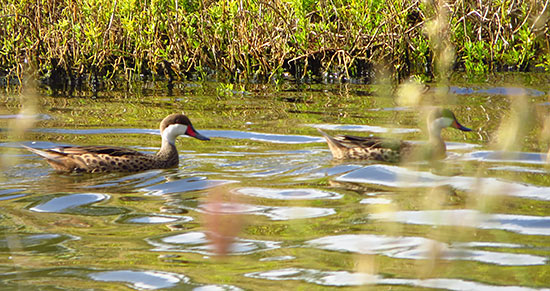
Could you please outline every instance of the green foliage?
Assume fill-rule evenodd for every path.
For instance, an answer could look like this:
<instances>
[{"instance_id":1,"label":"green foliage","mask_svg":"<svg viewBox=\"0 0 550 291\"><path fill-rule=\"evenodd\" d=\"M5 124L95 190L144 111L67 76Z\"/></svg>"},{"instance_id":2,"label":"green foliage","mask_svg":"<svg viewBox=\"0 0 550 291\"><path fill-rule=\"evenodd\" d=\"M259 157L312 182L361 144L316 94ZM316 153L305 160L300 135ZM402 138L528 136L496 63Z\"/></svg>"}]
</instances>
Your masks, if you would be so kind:
<instances>
[{"instance_id":1,"label":"green foliage","mask_svg":"<svg viewBox=\"0 0 550 291\"><path fill-rule=\"evenodd\" d=\"M110 77L119 76L131 79L140 75L169 75L175 79L196 72L195 68L203 68L199 75L209 76L214 72L220 77L227 80L268 79L286 74L297 77L317 77L326 73L349 77L357 77L366 73L354 66L358 59L381 69L388 70L399 78L421 73L428 77L437 66L445 47L456 50L455 59L459 67L472 74L482 74L501 68L524 70L536 66L548 68L549 17L538 17L545 9L540 1L492 1L487 3L469 0L452 2L443 8L434 2L393 0L389 1L334 0L330 1L302 0L270 1L236 0L225 1L165 0L138 1L134 0L74 0L46 1L37 6L34 1L7 0L0 8L0 74L19 78L37 71L42 76L59 74L63 71L66 76L95 75ZM437 23L436 39L429 40L425 25ZM444 26L436 21L449 22Z\"/></svg>"},{"instance_id":2,"label":"green foliage","mask_svg":"<svg viewBox=\"0 0 550 291\"><path fill-rule=\"evenodd\" d=\"M487 44L484 42L467 42L464 47L464 54L462 58L465 68L466 72L471 75L481 75L487 73L488 69L485 58L488 54Z\"/></svg>"},{"instance_id":3,"label":"green foliage","mask_svg":"<svg viewBox=\"0 0 550 291\"><path fill-rule=\"evenodd\" d=\"M550 72L550 55L545 55L541 56L539 61L537 65L536 66L540 68L543 68L545 72Z\"/></svg>"}]
</instances>

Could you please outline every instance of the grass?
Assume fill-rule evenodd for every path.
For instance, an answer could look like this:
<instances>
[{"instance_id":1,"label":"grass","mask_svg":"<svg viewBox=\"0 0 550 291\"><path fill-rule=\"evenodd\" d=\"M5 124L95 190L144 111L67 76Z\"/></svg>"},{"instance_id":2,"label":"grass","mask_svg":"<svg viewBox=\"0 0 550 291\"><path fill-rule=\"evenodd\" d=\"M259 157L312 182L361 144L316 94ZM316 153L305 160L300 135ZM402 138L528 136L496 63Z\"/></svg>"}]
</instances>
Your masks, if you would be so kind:
<instances>
[{"instance_id":1,"label":"grass","mask_svg":"<svg viewBox=\"0 0 550 291\"><path fill-rule=\"evenodd\" d=\"M394 0L389 1L327 0L243 0L209 1L187 0L66 0L54 1L8 0L0 8L0 73L8 81L41 78L50 83L69 83L73 85L115 77L131 80L161 77L168 79L204 79L213 77L230 82L243 81L278 81L286 79L305 81L344 81L351 78L369 81L377 71L388 72L397 81L413 75L429 80L442 78L442 72L463 71L473 76L495 71L517 71L550 70L550 1L509 1L505 0L483 1L466 0L448 1L416 1ZM444 60L442 53L451 60Z\"/></svg>"}]
</instances>

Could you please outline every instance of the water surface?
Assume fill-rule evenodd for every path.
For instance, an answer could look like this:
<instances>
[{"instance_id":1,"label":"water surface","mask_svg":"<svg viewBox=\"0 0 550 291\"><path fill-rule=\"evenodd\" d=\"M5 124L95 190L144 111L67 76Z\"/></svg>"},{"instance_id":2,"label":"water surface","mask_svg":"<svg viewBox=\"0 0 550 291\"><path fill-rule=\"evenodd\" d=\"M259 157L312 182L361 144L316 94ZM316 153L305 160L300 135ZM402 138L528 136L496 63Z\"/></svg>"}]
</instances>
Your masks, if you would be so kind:
<instances>
[{"instance_id":1,"label":"water surface","mask_svg":"<svg viewBox=\"0 0 550 291\"><path fill-rule=\"evenodd\" d=\"M550 183L545 144L539 141L548 93L548 84L523 83L515 84L468 85L454 83L447 92L451 107L463 125L473 128L474 132L444 131L448 152L446 160L433 164L392 165L369 161L334 161L316 127L332 134L380 135L420 142L425 138L421 115L415 108L401 106L380 92L388 89L364 85L245 85L247 94L218 95L215 83L180 84L168 91L163 83L142 84L143 88L130 94L114 90L93 96L84 91L72 96L40 94L38 113L21 116L17 104L0 103L0 129L7 134L0 141L3 174L0 179L0 289L87 290L186 290L331 289L335 287L419 288L451 290L549 290L548 268L550 257ZM205 142L189 138L178 138L180 162L177 168L128 174L58 174L39 158L23 149L20 144L41 148L70 145L110 145L127 147L150 154L159 149L158 122L167 114L183 111L189 116L197 130L212 140ZM521 149L504 151L491 142L504 115L517 95L525 96L541 117L534 120ZM12 138L13 127L35 118L35 123L21 139ZM435 90L427 92L425 98L437 100Z\"/></svg>"}]
</instances>

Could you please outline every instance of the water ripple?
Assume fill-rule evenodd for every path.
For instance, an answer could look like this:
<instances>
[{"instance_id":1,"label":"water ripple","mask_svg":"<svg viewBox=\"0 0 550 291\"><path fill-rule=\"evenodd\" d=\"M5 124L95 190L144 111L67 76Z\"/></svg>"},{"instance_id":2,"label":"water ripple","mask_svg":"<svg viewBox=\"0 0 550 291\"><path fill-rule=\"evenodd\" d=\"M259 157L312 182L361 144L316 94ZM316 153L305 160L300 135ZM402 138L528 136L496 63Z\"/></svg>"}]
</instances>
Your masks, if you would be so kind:
<instances>
[{"instance_id":1,"label":"water ripple","mask_svg":"<svg viewBox=\"0 0 550 291\"><path fill-rule=\"evenodd\" d=\"M382 276L363 273L343 271L322 271L313 269L295 268L286 268L267 271L249 273L245 274L246 277L279 281L286 280L298 280L320 285L337 287L348 286L375 285L405 286L462 291L467 290L490 291L507 291L514 290L521 291L550 290L548 289L535 289L518 286L504 286L492 285L459 279L442 278L420 279L388 278L383 278Z\"/></svg>"},{"instance_id":2,"label":"water ripple","mask_svg":"<svg viewBox=\"0 0 550 291\"><path fill-rule=\"evenodd\" d=\"M545 96L546 92L534 89L521 87L502 87L480 88L476 89L471 87L464 87L450 86L449 89L451 93L459 95L467 95L482 94L493 95L512 96L525 95L534 97Z\"/></svg>"},{"instance_id":3,"label":"water ripple","mask_svg":"<svg viewBox=\"0 0 550 291\"><path fill-rule=\"evenodd\" d=\"M296 257L288 255L286 256L282 256L270 257L262 258L258 261L264 261L262 262L268 261L266 262L273 261L283 261L292 260L296 259Z\"/></svg>"},{"instance_id":4,"label":"water ripple","mask_svg":"<svg viewBox=\"0 0 550 291\"><path fill-rule=\"evenodd\" d=\"M285 220L302 219L322 217L332 215L336 213L335 209L328 208L306 207L293 207L271 206L257 205L237 203L206 203L200 205L198 210L202 212L229 214L238 214L261 215L266 216L272 220L278 221L279 220Z\"/></svg>"},{"instance_id":5,"label":"water ripple","mask_svg":"<svg viewBox=\"0 0 550 291\"><path fill-rule=\"evenodd\" d=\"M391 204L392 202L392 200L384 198L365 198L360 201L360 204Z\"/></svg>"},{"instance_id":6,"label":"water ripple","mask_svg":"<svg viewBox=\"0 0 550 291\"><path fill-rule=\"evenodd\" d=\"M208 137L218 137L236 139L246 139L265 142L276 143L292 144L315 143L322 142L325 140L323 138L319 137L300 135L291 135L279 134L263 133L242 131L228 130L202 130L201 133L205 132Z\"/></svg>"},{"instance_id":7,"label":"water ripple","mask_svg":"<svg viewBox=\"0 0 550 291\"><path fill-rule=\"evenodd\" d=\"M37 212L64 212L65 210L99 202L110 198L105 194L100 194L90 193L88 194L72 194L53 198L28 209Z\"/></svg>"},{"instance_id":8,"label":"water ripple","mask_svg":"<svg viewBox=\"0 0 550 291\"><path fill-rule=\"evenodd\" d=\"M517 163L536 164L541 165L546 163L547 155L543 153L523 152L514 152L492 151L478 151L469 153L464 156L464 160L473 160L489 162L500 162Z\"/></svg>"},{"instance_id":9,"label":"water ripple","mask_svg":"<svg viewBox=\"0 0 550 291\"><path fill-rule=\"evenodd\" d=\"M5 200L9 200L18 198L26 196L26 194L20 193L18 193L23 191L23 189L3 189L5 190L0 190L0 201ZM17 193L19 194L14 194Z\"/></svg>"},{"instance_id":10,"label":"water ripple","mask_svg":"<svg viewBox=\"0 0 550 291\"><path fill-rule=\"evenodd\" d=\"M49 195L30 198L29 201L38 200L38 202L34 202L28 207L30 211L53 213L61 213L85 215L99 216L121 214L128 212L127 209L120 207L97 206L97 207L91 205L108 199L111 197L105 194L89 193L81 193L79 194L55 195Z\"/></svg>"},{"instance_id":11,"label":"water ripple","mask_svg":"<svg viewBox=\"0 0 550 291\"><path fill-rule=\"evenodd\" d=\"M341 199L344 195L333 192L326 191L315 189L302 188L280 189L268 188L252 187L245 188L235 189L236 193L255 197L272 199L287 200L302 200L325 199Z\"/></svg>"},{"instance_id":12,"label":"water ripple","mask_svg":"<svg viewBox=\"0 0 550 291\"><path fill-rule=\"evenodd\" d=\"M353 171L336 178L335 180L341 182L367 183L392 187L404 188L417 187L434 187L444 185L449 185L455 188L466 191L475 191L476 193L488 195L507 195L540 200L550 200L550 187L537 186L524 183L518 183L502 181L496 178L479 178L459 176L439 176L431 173L415 171L400 167L384 165L371 165Z\"/></svg>"},{"instance_id":13,"label":"water ripple","mask_svg":"<svg viewBox=\"0 0 550 291\"><path fill-rule=\"evenodd\" d=\"M193 218L188 216L175 216L155 214L131 214L123 216L116 220L117 223L124 223L147 224L154 224L175 223L175 222L184 223L189 222L193 220Z\"/></svg>"},{"instance_id":14,"label":"water ripple","mask_svg":"<svg viewBox=\"0 0 550 291\"><path fill-rule=\"evenodd\" d=\"M433 240L420 237L396 237L380 235L350 235L328 236L308 241L305 245L317 248L334 251L347 252L351 252L363 254L377 254L400 259L427 259L431 258L436 250L440 258L444 260L469 260L486 263L509 266L518 266L543 265L547 263L547 258L535 255L474 250L455 247Z\"/></svg>"},{"instance_id":15,"label":"water ripple","mask_svg":"<svg viewBox=\"0 0 550 291\"><path fill-rule=\"evenodd\" d=\"M10 254L16 252L46 253L54 252L57 253L62 252L68 249L62 245L65 241L78 239L73 236L50 233L28 234L21 233L15 234L6 233L0 237L0 252Z\"/></svg>"},{"instance_id":16,"label":"water ripple","mask_svg":"<svg viewBox=\"0 0 550 291\"><path fill-rule=\"evenodd\" d=\"M105 271L88 274L90 278L97 281L112 282L125 282L129 284L129 287L142 290L152 290L175 287L178 283L189 283L190 279L185 276L179 274L157 271L144 271L122 270L116 271Z\"/></svg>"},{"instance_id":17,"label":"water ripple","mask_svg":"<svg viewBox=\"0 0 550 291\"><path fill-rule=\"evenodd\" d=\"M278 134L264 133L230 130L199 130L202 135L213 138L245 139L273 143L294 144L311 143L324 142L323 138L319 137L300 135L292 135ZM69 134L83 135L96 134L145 134L160 135L159 130L157 129L120 128L79 129L56 128L37 128L32 131L44 133Z\"/></svg>"},{"instance_id":18,"label":"water ripple","mask_svg":"<svg viewBox=\"0 0 550 291\"><path fill-rule=\"evenodd\" d=\"M436 225L447 225L469 227L473 227L483 229L496 229L510 231L522 234L533 235L550 235L550 217L502 214L485 214L474 210L464 209L456 210L435 210L413 211L402 211L371 214L369 217L375 219L413 224Z\"/></svg>"},{"instance_id":19,"label":"water ripple","mask_svg":"<svg viewBox=\"0 0 550 291\"><path fill-rule=\"evenodd\" d=\"M144 187L161 182L163 182L166 178L162 175L165 170L155 169L139 173L127 175L125 172L123 177L117 177L113 179L108 179L92 185L86 185L82 188L93 189L107 188L114 187L121 188L124 186L129 186L132 188L140 188Z\"/></svg>"},{"instance_id":20,"label":"water ripple","mask_svg":"<svg viewBox=\"0 0 550 291\"><path fill-rule=\"evenodd\" d=\"M384 127L368 125L339 124L304 124L306 126L328 130L354 131L370 132L377 133L392 133L396 134L409 133L413 133L421 131L416 128L400 128Z\"/></svg>"},{"instance_id":21,"label":"water ripple","mask_svg":"<svg viewBox=\"0 0 550 291\"><path fill-rule=\"evenodd\" d=\"M46 114L30 114L32 115L24 114L11 114L3 115L5 114L0 114L0 119L24 119L43 120L51 120L52 118L50 115Z\"/></svg>"},{"instance_id":22,"label":"water ripple","mask_svg":"<svg viewBox=\"0 0 550 291\"><path fill-rule=\"evenodd\" d=\"M61 128L36 128L31 131L45 133L68 134L84 135L95 134L147 134L160 135L159 129L149 129L127 128L107 128L85 129Z\"/></svg>"},{"instance_id":23,"label":"water ripple","mask_svg":"<svg viewBox=\"0 0 550 291\"><path fill-rule=\"evenodd\" d=\"M226 180L210 180L206 177L193 177L184 179L166 182L146 187L139 189L139 191L148 192L144 195L149 195L156 196L175 193L187 192L191 191L204 190L230 183L234 183L238 181Z\"/></svg>"},{"instance_id":24,"label":"water ripple","mask_svg":"<svg viewBox=\"0 0 550 291\"><path fill-rule=\"evenodd\" d=\"M179 252L186 252L199 253L205 255L214 255L215 247L212 245L205 232L188 232L183 234L171 235L154 239L147 239L147 242L155 247L152 251ZM280 242L255 240L239 238L236 238L229 248L229 253L235 255L241 255L280 248Z\"/></svg>"}]
</instances>

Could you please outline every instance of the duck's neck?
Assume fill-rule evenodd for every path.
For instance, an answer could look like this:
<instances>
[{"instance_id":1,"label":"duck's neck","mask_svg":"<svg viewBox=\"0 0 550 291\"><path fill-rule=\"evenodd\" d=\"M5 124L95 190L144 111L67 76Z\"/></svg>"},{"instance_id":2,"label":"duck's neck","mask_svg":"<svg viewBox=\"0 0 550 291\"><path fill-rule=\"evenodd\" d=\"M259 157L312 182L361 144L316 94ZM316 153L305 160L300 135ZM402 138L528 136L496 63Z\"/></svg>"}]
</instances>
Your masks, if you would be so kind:
<instances>
[{"instance_id":1,"label":"duck's neck","mask_svg":"<svg viewBox=\"0 0 550 291\"><path fill-rule=\"evenodd\" d=\"M429 127L428 129L429 133L429 137L428 144L429 145L432 158L441 158L445 156L446 150L446 146L441 136L441 130L443 129L436 124L432 123Z\"/></svg>"},{"instance_id":2,"label":"duck's neck","mask_svg":"<svg viewBox=\"0 0 550 291\"><path fill-rule=\"evenodd\" d=\"M160 149L157 153L156 156L158 161L167 165L168 166L174 166L178 165L179 159L179 157L178 152L176 148L175 143L171 142L164 138L162 140L162 145Z\"/></svg>"}]
</instances>

